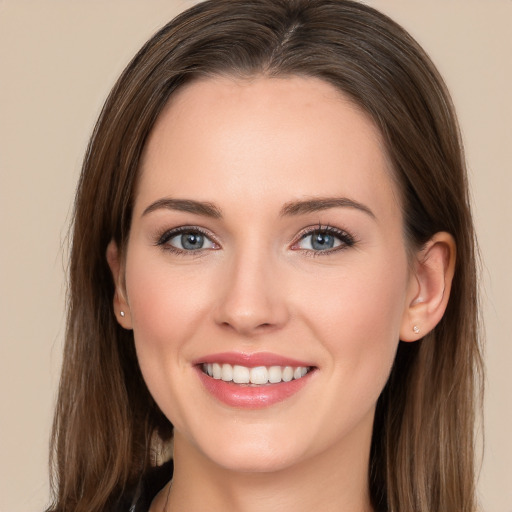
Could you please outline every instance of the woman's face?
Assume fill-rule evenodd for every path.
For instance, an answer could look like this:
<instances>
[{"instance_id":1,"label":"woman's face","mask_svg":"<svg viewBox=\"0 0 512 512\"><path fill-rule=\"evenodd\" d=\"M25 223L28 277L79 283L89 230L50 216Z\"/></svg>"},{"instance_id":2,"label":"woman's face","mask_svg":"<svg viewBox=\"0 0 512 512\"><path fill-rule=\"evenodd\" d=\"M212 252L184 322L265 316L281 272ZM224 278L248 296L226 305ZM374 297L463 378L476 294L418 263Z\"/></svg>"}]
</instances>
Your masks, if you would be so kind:
<instances>
[{"instance_id":1,"label":"woman's face","mask_svg":"<svg viewBox=\"0 0 512 512\"><path fill-rule=\"evenodd\" d=\"M376 401L390 373L411 288L398 195L378 130L364 113L329 85L317 79L296 77L283 79L255 78L249 81L218 78L194 82L175 94L158 120L145 148L135 202L131 230L124 262L126 326L133 328L139 364L152 396L175 427L177 448L226 468L241 471L267 471L285 468L328 454L367 460Z\"/></svg>"}]
</instances>

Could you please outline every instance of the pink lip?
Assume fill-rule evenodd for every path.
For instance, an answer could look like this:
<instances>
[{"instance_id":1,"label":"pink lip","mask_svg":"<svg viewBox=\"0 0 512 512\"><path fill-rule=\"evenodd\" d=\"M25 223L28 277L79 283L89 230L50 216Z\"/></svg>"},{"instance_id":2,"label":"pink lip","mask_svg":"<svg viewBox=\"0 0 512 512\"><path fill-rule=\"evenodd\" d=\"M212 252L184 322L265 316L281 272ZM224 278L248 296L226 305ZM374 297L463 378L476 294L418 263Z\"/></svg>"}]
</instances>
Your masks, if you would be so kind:
<instances>
[{"instance_id":1,"label":"pink lip","mask_svg":"<svg viewBox=\"0 0 512 512\"><path fill-rule=\"evenodd\" d=\"M208 392L222 402L232 407L248 409L258 409L267 407L283 401L295 394L300 390L309 382L312 375L317 372L313 371L301 378L287 382L257 386L242 385L215 379L202 372L200 368L196 367L200 379Z\"/></svg>"},{"instance_id":2,"label":"pink lip","mask_svg":"<svg viewBox=\"0 0 512 512\"><path fill-rule=\"evenodd\" d=\"M272 366L313 367L310 363L305 362L269 353L246 354L242 353L221 353L209 355L194 362L198 376L207 391L214 397L228 406L246 409L261 409L282 402L298 392L309 383L312 377L316 373L315 368L302 378L293 380L289 382L282 382L275 384L257 385L243 385L212 378L202 371L202 363L225 363L233 365L241 365L249 367L264 366Z\"/></svg>"},{"instance_id":3,"label":"pink lip","mask_svg":"<svg viewBox=\"0 0 512 512\"><path fill-rule=\"evenodd\" d=\"M308 367L313 366L310 362L306 362L266 352L254 353L240 353L230 352L228 353L223 353L211 354L199 359L193 361L193 365L199 365L205 363L225 363L233 365L239 365L248 367L267 366L285 366L300 367L298 366Z\"/></svg>"}]
</instances>

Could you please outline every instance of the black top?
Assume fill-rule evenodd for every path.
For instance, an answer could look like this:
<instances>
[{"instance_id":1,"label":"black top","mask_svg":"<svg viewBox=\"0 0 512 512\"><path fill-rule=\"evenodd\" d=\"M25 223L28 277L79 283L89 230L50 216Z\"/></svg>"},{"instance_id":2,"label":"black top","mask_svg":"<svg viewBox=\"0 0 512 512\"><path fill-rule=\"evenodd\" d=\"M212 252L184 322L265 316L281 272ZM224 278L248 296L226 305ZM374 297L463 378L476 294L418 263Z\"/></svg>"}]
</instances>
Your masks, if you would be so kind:
<instances>
[{"instance_id":1,"label":"black top","mask_svg":"<svg viewBox=\"0 0 512 512\"><path fill-rule=\"evenodd\" d=\"M172 476L173 472L173 462L172 459L163 465L151 469L143 475L138 485L124 494L118 504L114 512L148 512L152 501L158 492L162 489Z\"/></svg>"}]
</instances>

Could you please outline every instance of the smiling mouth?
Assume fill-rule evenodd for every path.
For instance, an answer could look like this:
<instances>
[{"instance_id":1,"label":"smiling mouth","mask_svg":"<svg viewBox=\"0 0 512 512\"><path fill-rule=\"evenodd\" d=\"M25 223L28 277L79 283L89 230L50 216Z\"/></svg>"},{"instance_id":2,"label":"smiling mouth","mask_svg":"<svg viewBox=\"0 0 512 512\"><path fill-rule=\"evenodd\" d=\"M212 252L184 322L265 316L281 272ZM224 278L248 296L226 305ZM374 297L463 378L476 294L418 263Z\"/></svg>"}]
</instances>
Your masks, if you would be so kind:
<instances>
[{"instance_id":1,"label":"smiling mouth","mask_svg":"<svg viewBox=\"0 0 512 512\"><path fill-rule=\"evenodd\" d=\"M282 383L301 379L314 369L312 367L300 366L296 367L288 366L266 366L248 367L240 365L233 365L226 363L204 363L200 366L203 373L216 380L221 380L225 382L232 382L236 384L258 386Z\"/></svg>"}]
</instances>

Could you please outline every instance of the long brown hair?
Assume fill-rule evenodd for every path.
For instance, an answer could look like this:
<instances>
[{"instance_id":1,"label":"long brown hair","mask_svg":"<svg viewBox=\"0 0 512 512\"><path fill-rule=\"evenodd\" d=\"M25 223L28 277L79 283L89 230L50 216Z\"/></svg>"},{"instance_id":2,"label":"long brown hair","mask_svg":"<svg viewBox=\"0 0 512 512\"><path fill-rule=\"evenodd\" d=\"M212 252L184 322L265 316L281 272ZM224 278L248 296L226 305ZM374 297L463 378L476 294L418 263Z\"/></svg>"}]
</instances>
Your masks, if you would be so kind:
<instances>
[{"instance_id":1,"label":"long brown hair","mask_svg":"<svg viewBox=\"0 0 512 512\"><path fill-rule=\"evenodd\" d=\"M59 512L106 511L151 467L151 438L169 439L173 428L155 404L142 379L134 349L133 334L117 325L112 306L114 286L105 255L108 244L113 238L122 251L128 238L135 186L141 154L150 131L168 99L178 87L197 78L218 75L310 76L320 78L341 90L370 115L382 133L402 199L405 232L410 248L419 248L438 231L451 232L457 243L457 262L451 295L446 313L436 328L417 343L400 344L390 378L377 404L368 480L375 510L399 512L455 511L472 512L476 509L474 479L474 421L483 365L478 341L478 310L474 235L470 210L463 151L455 112L443 81L423 49L398 25L374 9L350 0L211 0L190 8L154 35L131 61L108 97L88 146L76 197L70 268L69 308L64 359L52 439L54 504L48 510Z\"/></svg>"}]
</instances>

